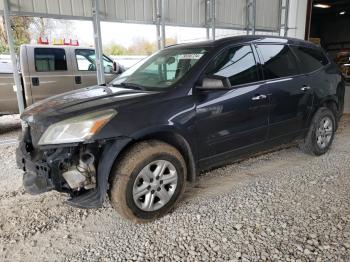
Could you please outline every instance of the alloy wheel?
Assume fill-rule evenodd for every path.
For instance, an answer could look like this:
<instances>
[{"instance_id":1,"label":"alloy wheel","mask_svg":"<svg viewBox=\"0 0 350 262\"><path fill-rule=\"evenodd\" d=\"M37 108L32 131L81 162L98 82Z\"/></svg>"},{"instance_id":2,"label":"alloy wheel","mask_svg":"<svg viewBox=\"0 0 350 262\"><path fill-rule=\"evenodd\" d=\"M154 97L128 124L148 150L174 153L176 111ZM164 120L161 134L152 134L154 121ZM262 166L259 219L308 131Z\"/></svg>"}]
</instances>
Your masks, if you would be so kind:
<instances>
[{"instance_id":1,"label":"alloy wheel","mask_svg":"<svg viewBox=\"0 0 350 262\"><path fill-rule=\"evenodd\" d=\"M166 160L157 160L150 163L141 170L137 176L134 183L133 188L133 199L137 207L144 211L153 211L157 210L161 208L169 202L173 195L176 189L178 180L178 174L176 169L172 163Z\"/></svg>"},{"instance_id":2,"label":"alloy wheel","mask_svg":"<svg viewBox=\"0 0 350 262\"><path fill-rule=\"evenodd\" d=\"M327 116L326 116L322 118L316 131L316 142L320 149L323 149L327 147L331 141L333 134L333 122L331 118Z\"/></svg>"}]
</instances>

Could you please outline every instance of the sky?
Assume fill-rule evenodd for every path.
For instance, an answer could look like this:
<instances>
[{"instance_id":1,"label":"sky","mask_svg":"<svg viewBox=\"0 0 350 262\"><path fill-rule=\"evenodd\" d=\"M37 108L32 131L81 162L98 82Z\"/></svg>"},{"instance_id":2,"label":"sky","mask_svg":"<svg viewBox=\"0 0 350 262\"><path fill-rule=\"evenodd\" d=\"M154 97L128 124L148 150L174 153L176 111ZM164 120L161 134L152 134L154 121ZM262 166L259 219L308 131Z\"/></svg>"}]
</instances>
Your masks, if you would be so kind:
<instances>
[{"instance_id":1,"label":"sky","mask_svg":"<svg viewBox=\"0 0 350 262\"><path fill-rule=\"evenodd\" d=\"M110 22L101 22L101 28L102 44L106 46L112 43L119 44L127 48L133 44L136 40L143 39L152 42L156 41L156 25L135 24ZM80 45L85 46L94 46L92 21L82 21L72 20L67 23L53 23L54 27L50 29L49 39L58 38L58 39L69 38L79 41ZM206 40L206 28L180 27L166 26L166 38L175 38L178 43L190 42ZM246 34L246 31L228 30L216 29L216 38L241 34ZM36 42L36 38L31 40ZM58 20L52 19L52 20L56 21Z\"/></svg>"},{"instance_id":2,"label":"sky","mask_svg":"<svg viewBox=\"0 0 350 262\"><path fill-rule=\"evenodd\" d=\"M115 43L120 44L126 47L130 46L136 38L141 38L150 41L156 41L156 26L154 25L131 24L121 23L105 22L101 22L101 32L103 44L106 45L110 43ZM174 27L166 26L166 38L176 38L179 42L183 42L199 40L204 40L206 36L206 32L205 29L199 28L194 28ZM73 31L77 38L80 42L89 45L93 45L93 32L92 23L89 21L74 21L73 23L74 27Z\"/></svg>"}]
</instances>

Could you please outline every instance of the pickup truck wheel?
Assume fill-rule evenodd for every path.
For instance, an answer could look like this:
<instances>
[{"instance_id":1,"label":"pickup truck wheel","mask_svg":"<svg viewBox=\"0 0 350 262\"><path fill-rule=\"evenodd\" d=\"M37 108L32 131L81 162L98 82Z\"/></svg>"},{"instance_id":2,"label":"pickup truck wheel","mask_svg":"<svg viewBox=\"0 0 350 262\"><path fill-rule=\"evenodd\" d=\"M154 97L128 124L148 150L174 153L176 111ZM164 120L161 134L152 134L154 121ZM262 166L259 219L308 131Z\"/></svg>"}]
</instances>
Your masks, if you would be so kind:
<instances>
[{"instance_id":1,"label":"pickup truck wheel","mask_svg":"<svg viewBox=\"0 0 350 262\"><path fill-rule=\"evenodd\" d=\"M299 143L299 147L306 153L314 155L321 155L327 152L331 145L333 141L336 127L336 122L335 117L332 111L325 107L321 107L315 114L313 118L309 129L307 134L303 140Z\"/></svg>"},{"instance_id":2,"label":"pickup truck wheel","mask_svg":"<svg viewBox=\"0 0 350 262\"><path fill-rule=\"evenodd\" d=\"M175 205L184 191L187 173L185 161L177 149L165 143L154 140L137 143L125 152L117 162L112 172L111 187L109 195L112 205L122 216L135 222L145 222L153 220L169 212Z\"/></svg>"}]
</instances>

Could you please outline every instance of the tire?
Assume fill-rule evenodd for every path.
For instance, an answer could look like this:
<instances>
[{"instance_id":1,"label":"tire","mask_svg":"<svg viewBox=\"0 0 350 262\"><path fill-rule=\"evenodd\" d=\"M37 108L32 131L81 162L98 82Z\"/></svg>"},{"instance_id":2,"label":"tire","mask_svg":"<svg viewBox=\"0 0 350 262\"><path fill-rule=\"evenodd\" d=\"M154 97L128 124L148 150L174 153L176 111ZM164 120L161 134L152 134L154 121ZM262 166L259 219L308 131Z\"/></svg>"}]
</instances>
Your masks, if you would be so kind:
<instances>
[{"instance_id":1,"label":"tire","mask_svg":"<svg viewBox=\"0 0 350 262\"><path fill-rule=\"evenodd\" d=\"M337 124L335 118L334 113L329 109L325 107L320 107L317 111L313 117L308 131L305 137L299 144L300 149L305 153L318 156L326 153L329 149L333 141ZM327 128L322 129L321 122L324 128L326 124L325 121L330 121Z\"/></svg>"},{"instance_id":2,"label":"tire","mask_svg":"<svg viewBox=\"0 0 350 262\"><path fill-rule=\"evenodd\" d=\"M184 192L187 175L187 171L185 162L182 156L177 149L163 142L155 140L151 140L138 143L134 145L124 153L121 156L117 161L111 173L111 187L109 191L109 195L112 205L123 217L138 223L151 221L164 215L170 211L176 204ZM175 175L177 178L175 182Z\"/></svg>"}]
</instances>

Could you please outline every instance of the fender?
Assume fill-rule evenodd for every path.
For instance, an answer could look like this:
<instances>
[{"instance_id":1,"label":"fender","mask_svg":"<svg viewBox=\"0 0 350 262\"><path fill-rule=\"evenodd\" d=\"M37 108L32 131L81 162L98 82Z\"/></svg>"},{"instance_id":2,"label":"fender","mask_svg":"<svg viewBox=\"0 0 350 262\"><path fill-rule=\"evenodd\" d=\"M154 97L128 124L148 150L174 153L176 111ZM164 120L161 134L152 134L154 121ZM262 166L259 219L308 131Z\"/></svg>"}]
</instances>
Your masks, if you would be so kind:
<instances>
[{"instance_id":1,"label":"fender","mask_svg":"<svg viewBox=\"0 0 350 262\"><path fill-rule=\"evenodd\" d=\"M330 102L334 102L337 106L338 108L339 104L339 100L337 96L338 95L333 94L335 95L329 95L325 97L318 101L318 105L317 105L318 107L324 104L326 104Z\"/></svg>"},{"instance_id":2,"label":"fender","mask_svg":"<svg viewBox=\"0 0 350 262\"><path fill-rule=\"evenodd\" d=\"M144 137L146 137L153 134L160 133L170 133L172 134L181 136L184 140L188 141L188 144L192 146L193 149L194 142L190 139L191 136L186 132L179 128L175 125L154 125L156 126L152 126L144 128L133 133L130 137L136 140L138 140Z\"/></svg>"},{"instance_id":3,"label":"fender","mask_svg":"<svg viewBox=\"0 0 350 262\"><path fill-rule=\"evenodd\" d=\"M312 110L306 126L308 130L314 115L316 112L322 105L330 103L335 103L338 109L338 114L339 112L339 100L337 96L338 95L329 95L325 97L313 104L313 108ZM336 118L339 116L335 116Z\"/></svg>"},{"instance_id":4,"label":"fender","mask_svg":"<svg viewBox=\"0 0 350 262\"><path fill-rule=\"evenodd\" d=\"M130 136L135 140L141 140L144 138L150 138L159 139L172 145L178 148L181 153L184 157L187 163L188 173L188 180L193 183L196 179L199 172L197 168L197 152L196 143L189 138L192 136L186 134L179 129L174 126L162 125L164 126L156 126L148 127L144 129L138 131Z\"/></svg>"}]
</instances>

